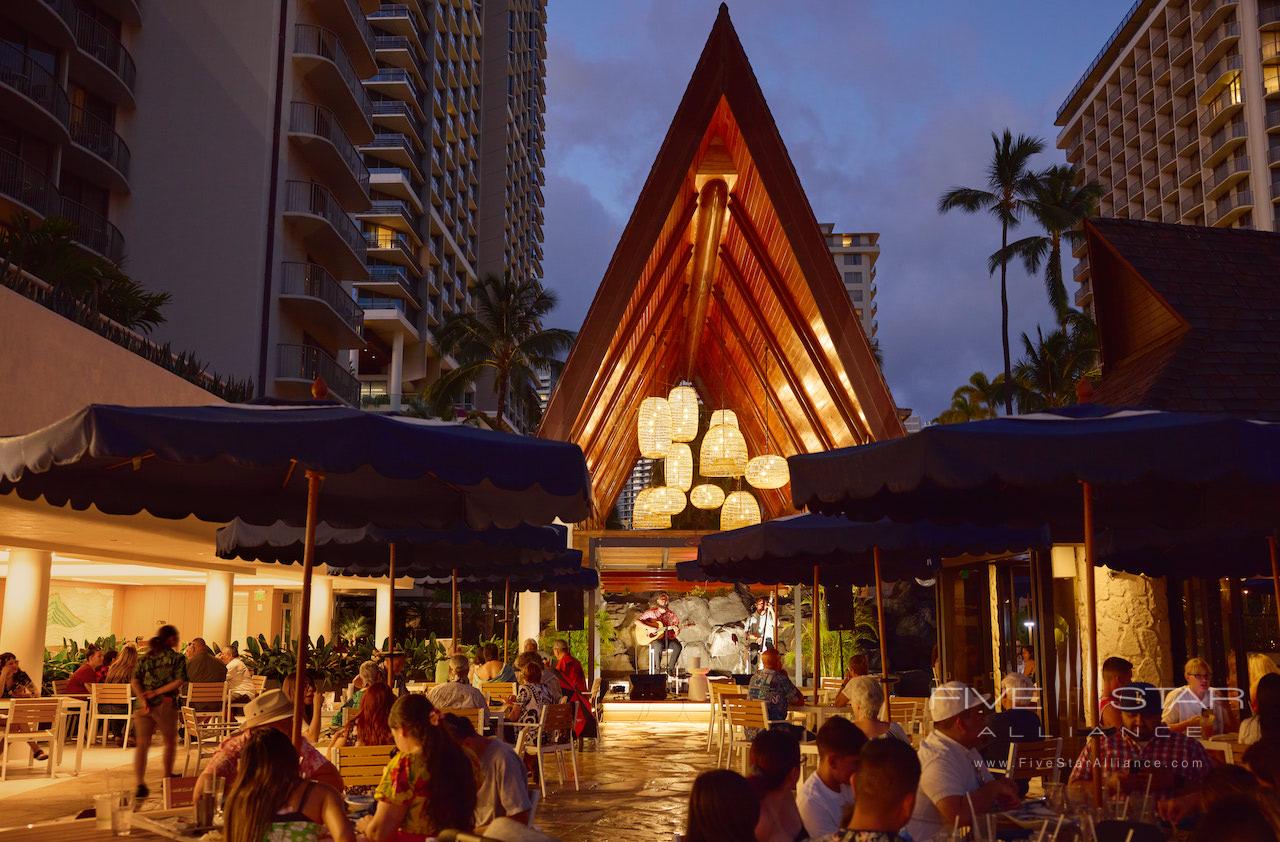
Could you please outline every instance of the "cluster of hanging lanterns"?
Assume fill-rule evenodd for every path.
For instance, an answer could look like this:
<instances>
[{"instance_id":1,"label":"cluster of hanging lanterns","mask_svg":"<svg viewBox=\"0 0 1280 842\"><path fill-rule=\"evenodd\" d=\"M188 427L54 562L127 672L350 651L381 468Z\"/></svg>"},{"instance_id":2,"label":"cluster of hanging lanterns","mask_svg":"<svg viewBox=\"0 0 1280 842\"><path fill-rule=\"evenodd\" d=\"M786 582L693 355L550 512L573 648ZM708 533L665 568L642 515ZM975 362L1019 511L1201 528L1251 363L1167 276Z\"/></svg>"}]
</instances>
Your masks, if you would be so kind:
<instances>
[{"instance_id":1,"label":"cluster of hanging lanterns","mask_svg":"<svg viewBox=\"0 0 1280 842\"><path fill-rule=\"evenodd\" d=\"M720 529L725 530L756 524L762 519L759 504L751 491L739 490L726 494L719 486L709 483L694 484L695 473L712 478L745 478L748 484L757 489L777 489L787 484L789 476L786 460L778 454L765 454L750 458L735 412L726 409L714 410L700 447L696 472L690 443L697 437L699 412L698 394L692 386L680 385L672 389L667 397L650 397L642 400L637 420L637 436L641 457L664 461L664 485L641 490L634 501L633 529L670 529L672 517L683 512L689 503L700 510L721 510Z\"/></svg>"}]
</instances>

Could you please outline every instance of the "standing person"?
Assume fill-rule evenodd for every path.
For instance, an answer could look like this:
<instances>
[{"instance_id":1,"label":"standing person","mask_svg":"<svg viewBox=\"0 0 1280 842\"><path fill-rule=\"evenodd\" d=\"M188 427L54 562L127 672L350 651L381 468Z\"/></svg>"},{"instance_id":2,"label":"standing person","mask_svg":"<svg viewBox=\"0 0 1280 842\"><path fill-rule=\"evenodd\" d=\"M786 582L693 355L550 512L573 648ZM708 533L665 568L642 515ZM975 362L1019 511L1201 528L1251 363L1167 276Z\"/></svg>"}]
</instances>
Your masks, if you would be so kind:
<instances>
[{"instance_id":1,"label":"standing person","mask_svg":"<svg viewBox=\"0 0 1280 842\"><path fill-rule=\"evenodd\" d=\"M750 784L739 773L726 769L717 769L700 773L695 780L690 793L684 842L756 842L755 829L759 819L760 803Z\"/></svg>"},{"instance_id":2,"label":"standing person","mask_svg":"<svg viewBox=\"0 0 1280 842\"><path fill-rule=\"evenodd\" d=\"M896 740L875 740L862 750L852 782L857 795L852 814L844 830L835 832L829 836L816 838L813 842L909 842L901 833L912 816L921 775L921 765L915 751L908 745Z\"/></svg>"},{"instance_id":3,"label":"standing person","mask_svg":"<svg viewBox=\"0 0 1280 842\"><path fill-rule=\"evenodd\" d=\"M273 728L263 728L253 732L244 745L238 772L225 797L226 842L318 842L323 831L335 842L355 842L356 838L342 799L338 792L322 783L304 779L300 774L298 753L284 733Z\"/></svg>"},{"instance_id":4,"label":"standing person","mask_svg":"<svg viewBox=\"0 0 1280 842\"><path fill-rule=\"evenodd\" d=\"M1239 731L1239 742L1247 746L1259 742L1265 737L1280 737L1280 674L1270 673L1261 677L1254 692L1253 715L1242 722Z\"/></svg>"},{"instance_id":5,"label":"standing person","mask_svg":"<svg viewBox=\"0 0 1280 842\"><path fill-rule=\"evenodd\" d=\"M849 705L851 701L849 690L850 682L869 675L869 664L866 655L859 653L855 653L849 658L846 671L843 677L843 684L832 702L836 706L842 706Z\"/></svg>"},{"instance_id":6,"label":"standing person","mask_svg":"<svg viewBox=\"0 0 1280 842\"><path fill-rule=\"evenodd\" d=\"M355 714L351 716L341 730L335 734L330 747L340 747L345 745L368 746L392 745L394 741L390 731L389 720L390 710L394 701L391 688L385 684L373 684L363 693L359 706Z\"/></svg>"},{"instance_id":7,"label":"standing person","mask_svg":"<svg viewBox=\"0 0 1280 842\"><path fill-rule=\"evenodd\" d=\"M1212 673L1208 663L1204 658L1194 657L1186 662L1184 673L1187 684L1169 692L1165 698L1163 706L1163 722L1172 730L1181 734L1190 731L1190 735L1205 738L1235 730L1226 693L1211 687Z\"/></svg>"},{"instance_id":8,"label":"standing person","mask_svg":"<svg viewBox=\"0 0 1280 842\"><path fill-rule=\"evenodd\" d=\"M800 751L798 739L788 732L776 730L762 730L753 738L750 750L751 774L747 780L759 801L759 816L755 831L756 842L793 842L806 836L806 829L796 804L795 789L800 770Z\"/></svg>"},{"instance_id":9,"label":"standing person","mask_svg":"<svg viewBox=\"0 0 1280 842\"><path fill-rule=\"evenodd\" d=\"M145 781L148 754L153 734L158 730L163 741L163 767L165 777L175 777L173 770L177 744L177 699L180 688L188 681L187 660L177 649L180 636L177 628L171 625L163 625L149 642L146 655L139 658L132 681L134 699L133 726L137 742L134 758L136 785L135 797L141 799L150 796Z\"/></svg>"},{"instance_id":10,"label":"standing person","mask_svg":"<svg viewBox=\"0 0 1280 842\"><path fill-rule=\"evenodd\" d=\"M868 741L867 737L857 725L839 716L828 718L816 735L819 761L816 773L808 777L799 787L796 797L797 806L806 831L812 837L834 833L840 828L846 809L854 803L854 793L850 785L851 778L858 767L860 754Z\"/></svg>"},{"instance_id":11,"label":"standing person","mask_svg":"<svg viewBox=\"0 0 1280 842\"><path fill-rule=\"evenodd\" d=\"M681 626L679 618L669 607L671 597L665 592L661 592L656 596L655 604L637 617L638 633L637 639L641 641L648 640L650 673L663 672L675 674L682 649L682 643L677 639ZM664 663L664 659L669 656L669 663Z\"/></svg>"},{"instance_id":12,"label":"standing person","mask_svg":"<svg viewBox=\"0 0 1280 842\"><path fill-rule=\"evenodd\" d=\"M752 672L757 668L760 652L775 647L774 637L776 624L776 616L771 601L762 596L756 599L754 610L746 622L745 633L748 644L749 666Z\"/></svg>"},{"instance_id":13,"label":"standing person","mask_svg":"<svg viewBox=\"0 0 1280 842\"><path fill-rule=\"evenodd\" d=\"M471 759L440 724L440 716L424 695L410 694L397 699L392 708L390 723L398 754L390 760L375 791L376 813L361 820L356 827L371 842L422 842L446 829L473 831L477 798L476 773Z\"/></svg>"},{"instance_id":14,"label":"standing person","mask_svg":"<svg viewBox=\"0 0 1280 842\"><path fill-rule=\"evenodd\" d=\"M468 709L476 708L487 710L487 701L483 693L468 682L470 671L470 662L466 655L455 655L449 661L450 681L435 685L426 695L437 710Z\"/></svg>"},{"instance_id":15,"label":"standing person","mask_svg":"<svg viewBox=\"0 0 1280 842\"><path fill-rule=\"evenodd\" d=\"M500 740L478 735L471 719L446 713L443 723L452 736L477 759L481 774L475 812L475 826L478 834L497 818L505 817L527 825L532 805L530 798L525 765L510 746Z\"/></svg>"},{"instance_id":16,"label":"standing person","mask_svg":"<svg viewBox=\"0 0 1280 842\"><path fill-rule=\"evenodd\" d=\"M190 640L184 652L187 658L187 673L189 681L195 683L220 683L227 680L227 667L222 661L215 657L203 638L197 637Z\"/></svg>"},{"instance_id":17,"label":"standing person","mask_svg":"<svg viewBox=\"0 0 1280 842\"><path fill-rule=\"evenodd\" d=\"M762 668L752 676L748 689L748 698L755 700L761 700L765 702L768 719L775 724L771 727L791 731L798 741L800 734L800 726L783 722L786 718L789 706L804 706L805 699L782 668L781 656L776 649L767 649L761 655Z\"/></svg>"},{"instance_id":18,"label":"standing person","mask_svg":"<svg viewBox=\"0 0 1280 842\"><path fill-rule=\"evenodd\" d=\"M67 695L80 695L84 696L90 694L89 685L99 681L99 671L105 658L105 653L99 648L89 653L85 661L70 676L64 692Z\"/></svg>"},{"instance_id":19,"label":"standing person","mask_svg":"<svg viewBox=\"0 0 1280 842\"><path fill-rule=\"evenodd\" d=\"M216 657L226 667L226 680L231 703L241 704L250 700L255 694L256 686L253 680L253 673L240 657L237 651L231 648L222 650Z\"/></svg>"},{"instance_id":20,"label":"standing person","mask_svg":"<svg viewBox=\"0 0 1280 842\"><path fill-rule=\"evenodd\" d=\"M1099 725L1106 730L1122 727L1122 712L1114 704L1114 694L1117 689L1131 684L1133 680L1133 666L1131 662L1121 657L1113 656L1105 659L1102 665L1102 677L1101 694L1099 702Z\"/></svg>"},{"instance_id":21,"label":"standing person","mask_svg":"<svg viewBox=\"0 0 1280 842\"><path fill-rule=\"evenodd\" d=\"M935 728L921 742L919 754L922 771L913 813L907 829L913 839L930 839L944 828L973 826L975 813L985 813L994 809L1010 809L1019 803L1016 787L1010 781L994 779L976 748L983 739L986 720L986 701L977 691L960 681L952 681L935 688L929 699L929 712Z\"/></svg>"}]
</instances>

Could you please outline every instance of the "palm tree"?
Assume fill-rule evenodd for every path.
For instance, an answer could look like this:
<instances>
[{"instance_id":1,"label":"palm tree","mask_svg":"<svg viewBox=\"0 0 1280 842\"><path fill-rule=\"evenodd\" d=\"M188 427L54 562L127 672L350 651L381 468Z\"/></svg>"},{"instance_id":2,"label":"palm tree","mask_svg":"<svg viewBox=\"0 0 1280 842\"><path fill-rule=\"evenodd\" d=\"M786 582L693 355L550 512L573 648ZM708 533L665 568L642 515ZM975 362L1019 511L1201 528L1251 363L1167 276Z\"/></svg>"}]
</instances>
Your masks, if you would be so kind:
<instances>
[{"instance_id":1,"label":"palm tree","mask_svg":"<svg viewBox=\"0 0 1280 842\"><path fill-rule=\"evenodd\" d=\"M950 189L940 197L938 207L940 214L957 209L970 213L989 212L999 220L1001 227L1001 243L999 264L1001 283L1002 344L1005 382L1012 382L1009 335L1008 299L1007 295L1008 231L1019 223L1023 200L1033 193L1034 177L1028 168L1030 158L1043 150L1044 140L1020 134L1014 137L1007 127L1001 135L992 134L994 153L987 169L987 189L960 187ZM1012 395L1004 395L1006 414L1012 414Z\"/></svg>"},{"instance_id":2,"label":"palm tree","mask_svg":"<svg viewBox=\"0 0 1280 842\"><path fill-rule=\"evenodd\" d=\"M1103 194L1103 188L1095 182L1084 182L1081 169L1074 165L1055 165L1036 175L1030 195L1023 200L1023 205L1044 230L1045 234L1019 239L991 257L990 267L993 272L998 262L1021 258L1028 272L1037 275L1043 264L1046 289L1050 303L1058 317L1059 323L1063 325L1069 305L1062 269L1062 240L1074 247L1083 235L1079 228L1084 219L1096 213L1098 202Z\"/></svg>"},{"instance_id":3,"label":"palm tree","mask_svg":"<svg viewBox=\"0 0 1280 842\"><path fill-rule=\"evenodd\" d=\"M455 313L446 319L437 335L441 353L455 358L460 365L445 374L428 388L425 398L441 417L451 417L453 405L459 402L465 390L487 372L492 372L497 403L496 422L502 425L510 393L523 396L535 390L539 371L559 372L563 366L561 358L574 342L575 332L556 328L544 328L542 322L556 306L557 296L538 281L488 275L474 290L475 312Z\"/></svg>"},{"instance_id":4,"label":"palm tree","mask_svg":"<svg viewBox=\"0 0 1280 842\"><path fill-rule=\"evenodd\" d=\"M1020 412L1031 412L1043 409L1073 405L1076 401L1076 384L1092 371L1097 349L1079 341L1084 334L1061 327L1046 335L1038 325L1035 342L1025 333L1021 334L1025 355L1016 365L1014 371L1014 388Z\"/></svg>"},{"instance_id":5,"label":"palm tree","mask_svg":"<svg viewBox=\"0 0 1280 842\"><path fill-rule=\"evenodd\" d=\"M972 401L969 397L960 394L958 389L957 394L953 395L952 401L949 408L933 419L934 424L953 424L989 418L993 417L993 413L985 407Z\"/></svg>"},{"instance_id":6,"label":"palm tree","mask_svg":"<svg viewBox=\"0 0 1280 842\"><path fill-rule=\"evenodd\" d=\"M934 419L934 423L947 424L958 423L995 417L1002 399L1003 389L1003 377L999 376L992 381L981 371L973 373L968 381L954 391L950 407Z\"/></svg>"}]
</instances>

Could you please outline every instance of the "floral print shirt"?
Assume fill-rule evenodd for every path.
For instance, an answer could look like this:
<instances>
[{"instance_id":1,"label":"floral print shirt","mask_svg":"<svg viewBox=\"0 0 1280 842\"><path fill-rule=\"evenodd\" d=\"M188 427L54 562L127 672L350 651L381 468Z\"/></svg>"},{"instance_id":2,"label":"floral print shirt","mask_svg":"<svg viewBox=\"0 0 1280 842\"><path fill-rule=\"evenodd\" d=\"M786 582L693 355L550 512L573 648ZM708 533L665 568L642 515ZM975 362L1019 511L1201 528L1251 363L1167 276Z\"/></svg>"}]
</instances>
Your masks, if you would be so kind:
<instances>
[{"instance_id":1,"label":"floral print shirt","mask_svg":"<svg viewBox=\"0 0 1280 842\"><path fill-rule=\"evenodd\" d=\"M534 723L538 722L543 708L556 702L548 688L543 684L522 683L517 687L515 697L516 704L521 708L520 722L529 723Z\"/></svg>"},{"instance_id":2,"label":"floral print shirt","mask_svg":"<svg viewBox=\"0 0 1280 842\"><path fill-rule=\"evenodd\" d=\"M166 649L159 652L152 652L139 659L135 669L134 678L139 681L144 691L151 691L171 682L177 680L183 683L187 682L187 660L182 653L172 649ZM162 698L166 698L172 701L176 699L181 688L180 686L163 694Z\"/></svg>"},{"instance_id":3,"label":"floral print shirt","mask_svg":"<svg viewBox=\"0 0 1280 842\"><path fill-rule=\"evenodd\" d=\"M406 813L398 829L404 833L428 836L434 835L440 829L435 827L427 811L430 794L429 778L425 770L417 767L414 762L417 753L401 753L391 758L384 770L381 781L375 789L374 796L376 800L406 807Z\"/></svg>"},{"instance_id":4,"label":"floral print shirt","mask_svg":"<svg viewBox=\"0 0 1280 842\"><path fill-rule=\"evenodd\" d=\"M898 833L881 831L853 830L846 829L835 833L814 838L811 842L910 842L911 837Z\"/></svg>"},{"instance_id":5,"label":"floral print shirt","mask_svg":"<svg viewBox=\"0 0 1280 842\"><path fill-rule=\"evenodd\" d=\"M768 718L773 721L784 720L787 715L788 706L797 693L797 689L785 672L762 668L751 677L747 698L765 701Z\"/></svg>"}]
</instances>

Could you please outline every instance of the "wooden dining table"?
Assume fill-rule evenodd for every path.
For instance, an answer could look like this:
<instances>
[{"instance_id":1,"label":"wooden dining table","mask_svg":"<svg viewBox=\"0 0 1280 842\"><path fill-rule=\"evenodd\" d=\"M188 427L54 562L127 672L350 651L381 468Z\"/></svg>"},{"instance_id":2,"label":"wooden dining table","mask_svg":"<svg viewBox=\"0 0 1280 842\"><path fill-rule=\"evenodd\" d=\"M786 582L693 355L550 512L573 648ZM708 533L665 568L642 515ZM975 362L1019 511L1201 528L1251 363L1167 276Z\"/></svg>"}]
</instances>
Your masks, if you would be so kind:
<instances>
[{"instance_id":1,"label":"wooden dining table","mask_svg":"<svg viewBox=\"0 0 1280 842\"><path fill-rule=\"evenodd\" d=\"M0 842L76 842L96 842L121 838L113 835L110 829L99 829L96 818L86 818L37 823L0 831ZM178 815L191 813L191 807L174 810L160 810L135 813L133 825L128 839L149 841L176 839L176 835L167 835L147 827L148 820L170 818ZM142 816L142 822L137 821Z\"/></svg>"}]
</instances>

